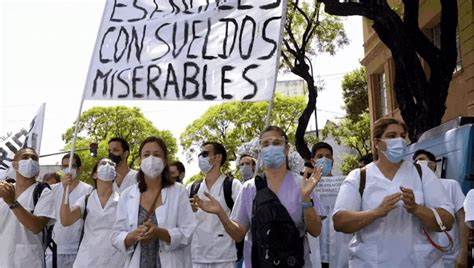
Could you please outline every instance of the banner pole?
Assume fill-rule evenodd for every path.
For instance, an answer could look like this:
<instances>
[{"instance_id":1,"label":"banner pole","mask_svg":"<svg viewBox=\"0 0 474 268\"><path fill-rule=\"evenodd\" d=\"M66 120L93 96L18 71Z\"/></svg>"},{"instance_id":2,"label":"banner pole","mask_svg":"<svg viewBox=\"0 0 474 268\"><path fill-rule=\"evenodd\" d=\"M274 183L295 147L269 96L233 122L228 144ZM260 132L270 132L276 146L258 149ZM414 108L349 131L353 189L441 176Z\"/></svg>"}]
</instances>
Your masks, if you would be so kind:
<instances>
[{"instance_id":1,"label":"banner pole","mask_svg":"<svg viewBox=\"0 0 474 268\"><path fill-rule=\"evenodd\" d=\"M286 22L287 8L288 4L287 0L283 0L282 3L283 7L282 14L280 29L280 34L279 47L277 50L275 74L274 82L273 83L274 87L271 98L269 102L269 105L265 121L265 127L263 128L267 128L270 124L270 121L271 115L273 108L276 89L279 66L281 54L281 50L283 39L284 33L284 29ZM258 155L255 172L254 173L254 177L256 177L261 161L261 156L259 153Z\"/></svg>"}]
</instances>

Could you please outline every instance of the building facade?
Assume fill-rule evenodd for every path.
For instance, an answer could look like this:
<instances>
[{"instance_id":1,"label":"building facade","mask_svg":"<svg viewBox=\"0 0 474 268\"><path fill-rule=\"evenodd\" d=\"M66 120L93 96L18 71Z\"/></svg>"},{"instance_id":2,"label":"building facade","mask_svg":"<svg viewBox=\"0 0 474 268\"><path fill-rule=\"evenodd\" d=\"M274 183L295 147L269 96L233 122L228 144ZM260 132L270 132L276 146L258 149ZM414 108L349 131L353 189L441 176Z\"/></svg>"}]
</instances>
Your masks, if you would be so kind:
<instances>
[{"instance_id":1,"label":"building facade","mask_svg":"<svg viewBox=\"0 0 474 268\"><path fill-rule=\"evenodd\" d=\"M457 65L450 86L446 104L447 109L442 120L443 123L461 116L474 116L474 33L473 8L474 2L471 0L458 0L458 22L457 45L458 54ZM369 102L370 118L372 123L376 120L382 117L392 117L401 118L400 112L393 88L395 70L393 61L390 50L382 43L375 32L371 27L369 20L364 19L363 23L364 51L364 57L361 63L366 67L369 91ZM419 21L420 29L432 40L435 45L439 46L440 42L440 28L441 8L439 0L420 0L420 6Z\"/></svg>"}]
</instances>

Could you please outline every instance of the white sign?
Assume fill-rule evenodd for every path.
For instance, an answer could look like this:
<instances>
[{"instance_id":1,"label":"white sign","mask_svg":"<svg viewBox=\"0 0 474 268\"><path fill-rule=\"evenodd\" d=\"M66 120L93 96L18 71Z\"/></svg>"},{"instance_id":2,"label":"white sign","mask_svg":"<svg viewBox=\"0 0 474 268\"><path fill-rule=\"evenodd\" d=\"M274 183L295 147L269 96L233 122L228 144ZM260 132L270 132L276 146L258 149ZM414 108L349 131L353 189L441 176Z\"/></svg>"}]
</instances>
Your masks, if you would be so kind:
<instances>
[{"instance_id":1,"label":"white sign","mask_svg":"<svg viewBox=\"0 0 474 268\"><path fill-rule=\"evenodd\" d=\"M333 177L322 177L315 190L320 195L326 195L337 196L340 187L345 178L344 176L335 176Z\"/></svg>"},{"instance_id":2,"label":"white sign","mask_svg":"<svg viewBox=\"0 0 474 268\"><path fill-rule=\"evenodd\" d=\"M108 0L106 4L88 75L84 95L85 99L108 100L112 99L133 100L270 100L274 89L280 44L281 20L286 1L278 0L150 0Z\"/></svg>"},{"instance_id":3,"label":"white sign","mask_svg":"<svg viewBox=\"0 0 474 268\"><path fill-rule=\"evenodd\" d=\"M45 105L43 103L30 123L30 124L24 127L4 141L0 142L0 178L5 178L7 171L10 167L14 157L15 153L19 150L26 147L30 147L36 150L38 154L40 153L44 119L45 109Z\"/></svg>"}]
</instances>

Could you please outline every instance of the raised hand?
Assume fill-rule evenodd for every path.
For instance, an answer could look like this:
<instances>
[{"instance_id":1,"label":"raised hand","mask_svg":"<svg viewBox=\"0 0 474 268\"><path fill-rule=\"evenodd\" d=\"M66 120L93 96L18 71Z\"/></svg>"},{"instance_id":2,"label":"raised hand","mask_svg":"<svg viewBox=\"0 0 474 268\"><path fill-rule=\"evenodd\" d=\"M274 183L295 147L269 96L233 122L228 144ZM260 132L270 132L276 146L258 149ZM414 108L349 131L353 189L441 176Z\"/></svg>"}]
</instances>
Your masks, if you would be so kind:
<instances>
[{"instance_id":1,"label":"raised hand","mask_svg":"<svg viewBox=\"0 0 474 268\"><path fill-rule=\"evenodd\" d=\"M312 174L309 178L305 178L303 177L300 189L301 195L303 199L309 199L312 192L319 182L321 178L322 174L322 167L315 167Z\"/></svg>"},{"instance_id":2,"label":"raised hand","mask_svg":"<svg viewBox=\"0 0 474 268\"><path fill-rule=\"evenodd\" d=\"M194 195L194 201L197 205L200 208L204 211L208 213L217 214L223 211L223 209L219 202L211 195L207 192L203 194L210 200L204 200L200 199L198 195Z\"/></svg>"},{"instance_id":3,"label":"raised hand","mask_svg":"<svg viewBox=\"0 0 474 268\"><path fill-rule=\"evenodd\" d=\"M401 200L401 194L399 193L395 193L385 197L378 207L375 210L377 214L378 217L384 217L391 211L395 208L397 207L397 203Z\"/></svg>"},{"instance_id":4,"label":"raised hand","mask_svg":"<svg viewBox=\"0 0 474 268\"><path fill-rule=\"evenodd\" d=\"M13 203L15 200L15 188L13 184L5 182L4 181L1 185L0 183L0 197L2 197L5 203L9 205Z\"/></svg>"},{"instance_id":5,"label":"raised hand","mask_svg":"<svg viewBox=\"0 0 474 268\"><path fill-rule=\"evenodd\" d=\"M404 207L409 213L413 214L415 213L418 206L418 205L415 200L415 196L412 190L412 189L407 188L400 186L400 190L402 191L402 195L401 199L404 203Z\"/></svg>"},{"instance_id":6,"label":"raised hand","mask_svg":"<svg viewBox=\"0 0 474 268\"><path fill-rule=\"evenodd\" d=\"M63 185L64 189L66 189L66 187L72 183L73 178L71 174L69 173L65 173L67 174L63 174L63 176L61 178L61 182Z\"/></svg>"}]
</instances>

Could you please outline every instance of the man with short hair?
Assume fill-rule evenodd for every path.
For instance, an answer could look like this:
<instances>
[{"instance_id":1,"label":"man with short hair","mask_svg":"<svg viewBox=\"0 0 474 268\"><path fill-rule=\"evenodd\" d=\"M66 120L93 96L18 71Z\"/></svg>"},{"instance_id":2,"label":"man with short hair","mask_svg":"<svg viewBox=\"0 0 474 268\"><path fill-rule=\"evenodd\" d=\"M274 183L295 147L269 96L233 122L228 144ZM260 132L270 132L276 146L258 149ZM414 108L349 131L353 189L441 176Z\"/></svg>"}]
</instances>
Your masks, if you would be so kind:
<instances>
[{"instance_id":1,"label":"man with short hair","mask_svg":"<svg viewBox=\"0 0 474 268\"><path fill-rule=\"evenodd\" d=\"M373 161L373 157L372 153L367 153L369 154L363 155L363 156L359 158L359 168L365 167L367 165Z\"/></svg>"},{"instance_id":2,"label":"man with short hair","mask_svg":"<svg viewBox=\"0 0 474 268\"><path fill-rule=\"evenodd\" d=\"M54 199L51 189L45 188L38 192L39 196L35 205L34 193L37 186L36 177L39 173L38 155L33 148L25 148L17 151L11 164L16 173L16 183L12 184L4 181L0 182L0 236L1 240L0 245L0 267L44 267L44 249L42 243L42 230L47 226L53 224L55 220Z\"/></svg>"},{"instance_id":3,"label":"man with short hair","mask_svg":"<svg viewBox=\"0 0 474 268\"><path fill-rule=\"evenodd\" d=\"M193 268L201 268L205 267L220 268L233 268L237 257L235 243L232 238L228 235L217 216L205 212L197 209L196 213L197 225L192 242L192 258ZM222 144L215 142L205 142L202 146L198 157L200 170L205 174L205 179L201 182L195 182L188 187L188 191L192 194L196 186L196 183L201 183L196 194L201 199L207 199L204 193L208 193L214 197L220 204L226 213L230 216L231 210L226 201L225 192L226 183L231 183L231 197L234 202L241 190L242 186L238 180L228 177L222 173L221 168L225 163L227 159L227 153ZM196 207L195 202L192 206Z\"/></svg>"},{"instance_id":4,"label":"man with short hair","mask_svg":"<svg viewBox=\"0 0 474 268\"><path fill-rule=\"evenodd\" d=\"M83 226L83 219L81 218L72 225L65 227L58 220L53 229L53 238L57 245L57 261L58 267L65 268L72 267L78 251L81 233ZM69 163L70 155L69 153L62 156L62 178L71 178L72 182L69 187L69 204L74 204L82 197L87 195L93 190L92 186L79 180L82 169L82 162L78 154L73 154L73 159L71 168L69 171ZM60 214L61 203L64 202L63 195L65 187L61 182L52 186L54 198L56 213L56 219L60 218L59 212ZM47 250L46 254L47 267L52 267L52 252Z\"/></svg>"},{"instance_id":5,"label":"man with short hair","mask_svg":"<svg viewBox=\"0 0 474 268\"><path fill-rule=\"evenodd\" d=\"M244 154L240 156L239 163L239 171L241 178L242 176L243 181L247 181L253 177L256 169L256 163L255 159L251 156L247 154Z\"/></svg>"},{"instance_id":6,"label":"man with short hair","mask_svg":"<svg viewBox=\"0 0 474 268\"><path fill-rule=\"evenodd\" d=\"M128 163L128 158L130 154L130 150L129 143L124 139L119 137L115 137L110 139L108 143L108 156L116 165L116 172L117 176L113 183L113 190L119 193L123 192L128 187L137 183L136 177L138 172L135 170L129 168Z\"/></svg>"},{"instance_id":7,"label":"man with short hair","mask_svg":"<svg viewBox=\"0 0 474 268\"><path fill-rule=\"evenodd\" d=\"M178 161L173 161L169 166L169 170L170 178L176 182L181 183L182 185L185 175L185 168L182 162Z\"/></svg>"},{"instance_id":8,"label":"man with short hair","mask_svg":"<svg viewBox=\"0 0 474 268\"><path fill-rule=\"evenodd\" d=\"M55 172L51 172L53 173L48 173L43 176L43 182L50 184L48 185L53 185L60 182L60 176Z\"/></svg>"},{"instance_id":9,"label":"man with short hair","mask_svg":"<svg viewBox=\"0 0 474 268\"><path fill-rule=\"evenodd\" d=\"M446 190L449 196L450 201L453 203L455 210L455 223L450 231L448 231L454 242L453 249L443 255L443 261L446 267L467 267L468 243L469 231L468 227L465 223L465 217L464 204L465 196L458 181L451 179L443 179L440 180L443 186ZM413 156L413 161L419 165L428 167L431 171L436 172L436 158L434 154L426 150L417 150ZM449 240L444 233L437 233L439 243L441 246L445 246L449 244Z\"/></svg>"}]
</instances>

